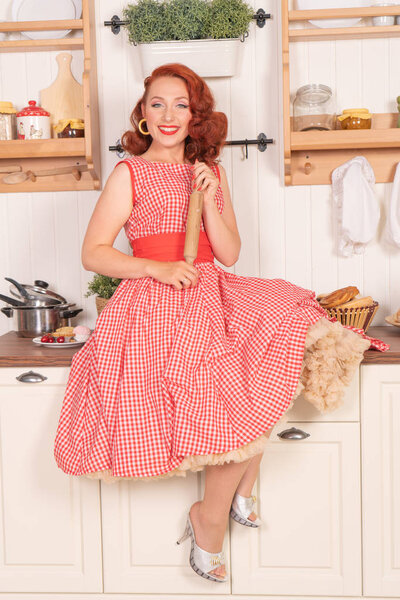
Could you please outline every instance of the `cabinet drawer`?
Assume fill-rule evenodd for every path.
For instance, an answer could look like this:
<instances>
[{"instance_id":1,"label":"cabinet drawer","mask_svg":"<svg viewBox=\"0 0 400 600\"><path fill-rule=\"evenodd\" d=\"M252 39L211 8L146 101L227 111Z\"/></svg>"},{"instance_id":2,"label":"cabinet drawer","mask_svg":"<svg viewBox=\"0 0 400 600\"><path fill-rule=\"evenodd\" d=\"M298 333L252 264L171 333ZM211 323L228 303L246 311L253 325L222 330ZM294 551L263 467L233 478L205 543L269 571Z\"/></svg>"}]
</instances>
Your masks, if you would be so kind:
<instances>
[{"instance_id":1,"label":"cabinet drawer","mask_svg":"<svg viewBox=\"0 0 400 600\"><path fill-rule=\"evenodd\" d=\"M307 400L305 400L303 394L295 399L293 407L287 414L289 422L297 421L304 422L316 421L317 422L344 422L359 421L360 415L359 405L360 401L359 382L359 370L357 370L350 384L346 389L342 406L330 413L322 413Z\"/></svg>"},{"instance_id":2,"label":"cabinet drawer","mask_svg":"<svg viewBox=\"0 0 400 600\"><path fill-rule=\"evenodd\" d=\"M10 367L0 368L0 386L32 386L55 385L66 385L71 367L20 367ZM36 383L21 382L16 378L31 372L38 375ZM47 378L42 381L40 381L40 376Z\"/></svg>"}]
</instances>

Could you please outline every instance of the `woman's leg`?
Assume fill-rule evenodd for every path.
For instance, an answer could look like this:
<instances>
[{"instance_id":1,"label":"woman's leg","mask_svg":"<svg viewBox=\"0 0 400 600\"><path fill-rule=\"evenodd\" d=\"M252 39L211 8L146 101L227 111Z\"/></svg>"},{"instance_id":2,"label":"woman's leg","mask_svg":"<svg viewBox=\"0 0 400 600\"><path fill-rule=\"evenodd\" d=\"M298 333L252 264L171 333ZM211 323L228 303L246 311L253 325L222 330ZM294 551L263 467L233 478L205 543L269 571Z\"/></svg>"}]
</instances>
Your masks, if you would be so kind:
<instances>
[{"instance_id":1,"label":"woman's leg","mask_svg":"<svg viewBox=\"0 0 400 600\"><path fill-rule=\"evenodd\" d=\"M239 463L231 462L213 466L206 466L205 490L203 500L193 504L190 510L190 515L195 533L196 542L200 548L209 552L217 553L221 551L232 500L236 489L249 464L250 459ZM221 577L225 576L225 566L222 565L210 572Z\"/></svg>"},{"instance_id":2,"label":"woman's leg","mask_svg":"<svg viewBox=\"0 0 400 600\"><path fill-rule=\"evenodd\" d=\"M253 487L258 475L259 471L259 467L264 453L260 453L251 458L249 464L240 481L236 490L239 495L246 497L250 497L252 494ZM247 518L253 521L258 517L253 511Z\"/></svg>"},{"instance_id":3,"label":"woman's leg","mask_svg":"<svg viewBox=\"0 0 400 600\"><path fill-rule=\"evenodd\" d=\"M259 472L259 468L264 452L256 455L251 458L249 464L240 481L236 490L239 495L246 497L250 497L252 494L253 487L256 480ZM254 520L258 517L253 511L248 517L249 520ZM270 429L268 437L270 436L272 429Z\"/></svg>"}]
</instances>

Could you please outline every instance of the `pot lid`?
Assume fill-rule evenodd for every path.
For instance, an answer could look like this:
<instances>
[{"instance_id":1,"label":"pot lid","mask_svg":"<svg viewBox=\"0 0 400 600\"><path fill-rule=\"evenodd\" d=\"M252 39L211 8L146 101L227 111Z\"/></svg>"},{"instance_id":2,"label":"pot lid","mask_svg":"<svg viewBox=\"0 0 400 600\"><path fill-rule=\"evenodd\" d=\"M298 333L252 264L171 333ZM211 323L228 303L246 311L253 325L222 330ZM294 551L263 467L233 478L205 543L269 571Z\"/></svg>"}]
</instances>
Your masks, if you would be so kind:
<instances>
[{"instance_id":1,"label":"pot lid","mask_svg":"<svg viewBox=\"0 0 400 600\"><path fill-rule=\"evenodd\" d=\"M24 284L18 284L25 289L29 297L27 298L14 286L16 285L10 286L10 292L13 296L22 301L28 306L33 303L39 300L46 305L49 306L61 304L67 304L67 300L62 296L51 290L47 289L49 284L47 282L40 280L35 280L34 285Z\"/></svg>"},{"instance_id":2,"label":"pot lid","mask_svg":"<svg viewBox=\"0 0 400 600\"><path fill-rule=\"evenodd\" d=\"M51 114L41 107L36 105L36 101L32 100L28 102L29 106L25 107L20 111L18 112L16 116L18 117L27 116L45 116L49 117L50 115Z\"/></svg>"}]
</instances>

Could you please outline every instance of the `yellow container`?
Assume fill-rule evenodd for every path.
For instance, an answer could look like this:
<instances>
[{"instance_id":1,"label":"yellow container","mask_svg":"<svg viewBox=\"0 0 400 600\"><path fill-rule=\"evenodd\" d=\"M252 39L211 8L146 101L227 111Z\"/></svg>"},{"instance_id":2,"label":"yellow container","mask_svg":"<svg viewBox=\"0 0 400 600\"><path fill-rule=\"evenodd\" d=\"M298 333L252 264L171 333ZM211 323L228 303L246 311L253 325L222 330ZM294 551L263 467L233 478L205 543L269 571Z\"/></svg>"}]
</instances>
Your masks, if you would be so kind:
<instances>
[{"instance_id":1,"label":"yellow container","mask_svg":"<svg viewBox=\"0 0 400 600\"><path fill-rule=\"evenodd\" d=\"M371 129L372 120L372 116L368 109L347 109L342 111L342 114L337 117L342 129L346 130L367 129Z\"/></svg>"}]
</instances>

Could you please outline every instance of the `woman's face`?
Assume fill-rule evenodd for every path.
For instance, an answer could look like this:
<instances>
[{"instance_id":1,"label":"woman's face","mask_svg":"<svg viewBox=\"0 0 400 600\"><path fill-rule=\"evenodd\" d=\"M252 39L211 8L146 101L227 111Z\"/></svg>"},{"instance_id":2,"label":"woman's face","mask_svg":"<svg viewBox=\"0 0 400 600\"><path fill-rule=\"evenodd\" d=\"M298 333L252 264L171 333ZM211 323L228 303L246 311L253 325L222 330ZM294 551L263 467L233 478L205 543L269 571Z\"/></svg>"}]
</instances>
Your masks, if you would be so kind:
<instances>
[{"instance_id":1,"label":"woman's face","mask_svg":"<svg viewBox=\"0 0 400 600\"><path fill-rule=\"evenodd\" d=\"M183 143L188 134L188 125L192 115L189 106L189 94L185 83L180 77L160 77L153 81L149 88L146 102L142 106L142 114L147 120L145 125L152 136L153 140L164 146L171 148Z\"/></svg>"}]
</instances>

